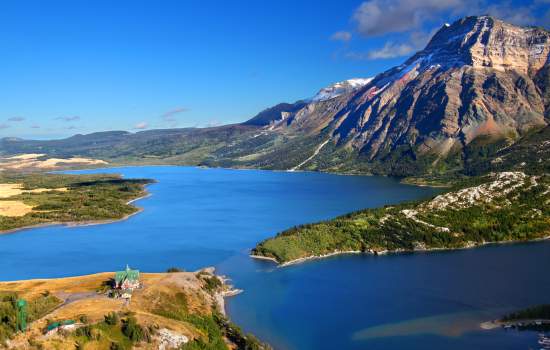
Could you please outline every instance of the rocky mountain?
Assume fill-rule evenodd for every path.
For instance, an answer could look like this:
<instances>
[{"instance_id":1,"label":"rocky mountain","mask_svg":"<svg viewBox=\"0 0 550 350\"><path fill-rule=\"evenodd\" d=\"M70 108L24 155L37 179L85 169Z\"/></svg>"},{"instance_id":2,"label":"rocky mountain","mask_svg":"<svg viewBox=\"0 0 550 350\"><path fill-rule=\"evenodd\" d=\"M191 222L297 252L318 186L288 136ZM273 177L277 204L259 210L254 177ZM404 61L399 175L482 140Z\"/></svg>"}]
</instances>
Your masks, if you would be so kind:
<instances>
[{"instance_id":1,"label":"rocky mountain","mask_svg":"<svg viewBox=\"0 0 550 350\"><path fill-rule=\"evenodd\" d=\"M357 164L370 164L369 168L396 174L463 166L472 150L492 143L504 147L525 135L527 131L547 126L549 114L549 73L550 33L544 29L518 27L488 16L466 18L442 27L434 36L427 46L404 63L377 76L361 88L328 100L315 100L296 111L291 112L274 130L288 134L319 135L318 145L329 139L327 152L320 151L317 161L313 160L302 168L325 169L357 168ZM356 165L346 164L351 156Z\"/></svg>"},{"instance_id":2,"label":"rocky mountain","mask_svg":"<svg viewBox=\"0 0 550 350\"><path fill-rule=\"evenodd\" d=\"M425 48L398 66L388 70L371 79L353 79L335 84L323 89L311 99L281 104L265 110L245 123L215 128L162 130L128 134L121 133L99 134L49 142L39 141L1 140L0 151L9 154L20 152L48 153L52 151L103 159L149 160L186 164L277 169L312 170L410 175L461 171L510 147L535 131L546 128L550 119L550 32L541 28L515 26L487 16L465 18L440 28Z\"/></svg>"}]
</instances>

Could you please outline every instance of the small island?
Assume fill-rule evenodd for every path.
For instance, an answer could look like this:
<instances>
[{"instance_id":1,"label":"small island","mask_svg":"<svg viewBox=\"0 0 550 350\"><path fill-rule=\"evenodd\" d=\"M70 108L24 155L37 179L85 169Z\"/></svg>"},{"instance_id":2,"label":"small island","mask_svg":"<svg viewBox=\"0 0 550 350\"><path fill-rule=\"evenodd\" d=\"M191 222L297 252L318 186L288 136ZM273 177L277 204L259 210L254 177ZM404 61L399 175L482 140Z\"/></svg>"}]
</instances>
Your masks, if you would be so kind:
<instances>
[{"instance_id":1,"label":"small island","mask_svg":"<svg viewBox=\"0 0 550 350\"><path fill-rule=\"evenodd\" d=\"M457 184L446 192L428 200L363 210L323 222L294 227L258 244L251 252L252 257L272 260L284 266L312 259L346 253L361 253L384 254L390 252L419 251L468 248L493 243L546 239L550 234L550 175L528 175L520 171L494 173L481 177L471 178Z\"/></svg>"},{"instance_id":2,"label":"small island","mask_svg":"<svg viewBox=\"0 0 550 350\"><path fill-rule=\"evenodd\" d=\"M226 283L226 279L215 274L213 267L194 272L187 272L174 268L165 273L143 273L128 266L120 271L68 278L32 280L0 283L0 345L9 349L33 348L42 349L127 349L135 348L148 349L244 349L259 350L271 348L251 335L246 335L225 317L223 298L239 292Z\"/></svg>"},{"instance_id":3,"label":"small island","mask_svg":"<svg viewBox=\"0 0 550 350\"><path fill-rule=\"evenodd\" d=\"M0 233L6 233L29 227L57 224L85 224L104 223L124 219L140 210L131 204L135 200L148 195L145 186L154 181L145 179L123 179L117 175L72 175L58 174L1 172L0 177Z\"/></svg>"}]
</instances>

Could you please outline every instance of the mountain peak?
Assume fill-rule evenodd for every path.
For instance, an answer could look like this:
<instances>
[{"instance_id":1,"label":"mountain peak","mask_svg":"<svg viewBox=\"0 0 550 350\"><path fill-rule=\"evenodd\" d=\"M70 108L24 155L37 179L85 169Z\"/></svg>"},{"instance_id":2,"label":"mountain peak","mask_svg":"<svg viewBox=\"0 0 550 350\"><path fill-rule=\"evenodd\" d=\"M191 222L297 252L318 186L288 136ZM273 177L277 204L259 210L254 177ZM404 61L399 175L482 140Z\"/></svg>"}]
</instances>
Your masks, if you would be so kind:
<instances>
[{"instance_id":1,"label":"mountain peak","mask_svg":"<svg viewBox=\"0 0 550 350\"><path fill-rule=\"evenodd\" d=\"M411 60L429 56L431 62L447 66L455 66L470 65L475 68L488 67L501 71L514 70L521 73L531 75L535 73L547 63L550 55L550 33L542 28L532 27L522 27L511 24L490 16L471 16L459 20L449 25L444 25L433 37L424 50L415 55Z\"/></svg>"}]
</instances>

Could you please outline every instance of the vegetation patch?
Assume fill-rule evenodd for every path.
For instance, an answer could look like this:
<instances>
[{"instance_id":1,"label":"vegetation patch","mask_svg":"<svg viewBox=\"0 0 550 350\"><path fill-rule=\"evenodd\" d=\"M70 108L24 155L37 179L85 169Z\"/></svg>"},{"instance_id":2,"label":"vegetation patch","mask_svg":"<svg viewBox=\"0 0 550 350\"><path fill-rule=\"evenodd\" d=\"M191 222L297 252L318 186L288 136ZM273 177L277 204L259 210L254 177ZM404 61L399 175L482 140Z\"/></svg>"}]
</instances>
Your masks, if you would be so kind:
<instances>
[{"instance_id":1,"label":"vegetation patch","mask_svg":"<svg viewBox=\"0 0 550 350\"><path fill-rule=\"evenodd\" d=\"M0 344L13 336L17 330L17 324L16 303L19 298L19 293L10 291L0 291ZM43 293L28 301L27 313L28 317L28 322L33 322L43 317L48 314L57 307L62 304L62 301L48 292L43 292Z\"/></svg>"},{"instance_id":2,"label":"vegetation patch","mask_svg":"<svg viewBox=\"0 0 550 350\"><path fill-rule=\"evenodd\" d=\"M134 179L123 179L115 175L71 175L49 174L1 174L0 183L7 184L13 184L18 188L18 193L7 197L0 198L0 231L7 231L34 225L53 223L88 222L121 219L136 212L137 208L127 203L132 200L145 195L144 185L151 182L150 180ZM9 209L9 214L3 211ZM12 211L19 208L17 213Z\"/></svg>"},{"instance_id":3,"label":"vegetation patch","mask_svg":"<svg viewBox=\"0 0 550 350\"><path fill-rule=\"evenodd\" d=\"M543 332L550 331L550 304L544 304L531 307L507 314L499 321L506 326L515 328L519 330L529 330Z\"/></svg>"},{"instance_id":4,"label":"vegetation patch","mask_svg":"<svg viewBox=\"0 0 550 350\"><path fill-rule=\"evenodd\" d=\"M253 250L252 254L272 258L281 264L300 259L342 252L355 251L377 253L389 251L406 251L469 247L490 242L521 241L543 238L550 234L550 177L545 175L541 176L528 176L519 172L510 172L465 180L446 192L430 200L414 202L374 209L363 210L326 221L294 227L258 244Z\"/></svg>"}]
</instances>

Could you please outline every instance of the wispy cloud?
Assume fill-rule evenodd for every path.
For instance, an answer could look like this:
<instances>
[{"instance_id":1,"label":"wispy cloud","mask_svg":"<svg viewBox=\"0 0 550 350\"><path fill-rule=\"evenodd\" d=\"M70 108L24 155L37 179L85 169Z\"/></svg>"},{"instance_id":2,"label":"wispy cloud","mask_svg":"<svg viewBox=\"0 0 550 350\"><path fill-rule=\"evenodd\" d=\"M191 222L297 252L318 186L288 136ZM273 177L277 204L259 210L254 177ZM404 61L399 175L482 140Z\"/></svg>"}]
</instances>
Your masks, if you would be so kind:
<instances>
[{"instance_id":1,"label":"wispy cloud","mask_svg":"<svg viewBox=\"0 0 550 350\"><path fill-rule=\"evenodd\" d=\"M35 129L40 129L41 127L40 126L35 124L36 125L31 125L30 128Z\"/></svg>"},{"instance_id":2,"label":"wispy cloud","mask_svg":"<svg viewBox=\"0 0 550 350\"><path fill-rule=\"evenodd\" d=\"M76 121L80 120L80 116L78 116L74 115L76 116L72 116L58 117L54 119L57 120L58 120L66 122Z\"/></svg>"},{"instance_id":3,"label":"wispy cloud","mask_svg":"<svg viewBox=\"0 0 550 350\"><path fill-rule=\"evenodd\" d=\"M10 127L10 125L4 123L0 123L0 129L6 129Z\"/></svg>"},{"instance_id":4,"label":"wispy cloud","mask_svg":"<svg viewBox=\"0 0 550 350\"><path fill-rule=\"evenodd\" d=\"M349 52L344 55L348 58L356 60L365 60L386 59L406 56L411 54L415 50L411 45L403 43L400 44L392 42L386 42L382 48L369 51L365 53L357 52Z\"/></svg>"},{"instance_id":5,"label":"wispy cloud","mask_svg":"<svg viewBox=\"0 0 550 350\"><path fill-rule=\"evenodd\" d=\"M159 117L165 121L172 121L172 122L176 120L175 117L178 114L185 112L186 112L190 109L183 107L177 107L179 108L175 108L164 113Z\"/></svg>"},{"instance_id":6,"label":"wispy cloud","mask_svg":"<svg viewBox=\"0 0 550 350\"><path fill-rule=\"evenodd\" d=\"M135 129L141 130L146 129L150 126L149 125L147 122L143 121L144 122L141 122L135 125L134 128Z\"/></svg>"},{"instance_id":7,"label":"wispy cloud","mask_svg":"<svg viewBox=\"0 0 550 350\"><path fill-rule=\"evenodd\" d=\"M15 116L7 119L9 120L7 121L14 122L20 122L25 121L25 118L20 116Z\"/></svg>"},{"instance_id":8,"label":"wispy cloud","mask_svg":"<svg viewBox=\"0 0 550 350\"><path fill-rule=\"evenodd\" d=\"M352 39L352 35L350 32L346 31L337 31L330 36L330 40L335 41L348 42Z\"/></svg>"},{"instance_id":9,"label":"wispy cloud","mask_svg":"<svg viewBox=\"0 0 550 350\"><path fill-rule=\"evenodd\" d=\"M371 50L365 53L352 51L345 54L345 57L355 60L368 60L387 59L408 56L424 48L428 42L430 38L434 35L437 28L436 28L430 32L416 31L412 32L408 35L408 39L404 42L387 41L383 47Z\"/></svg>"}]
</instances>

